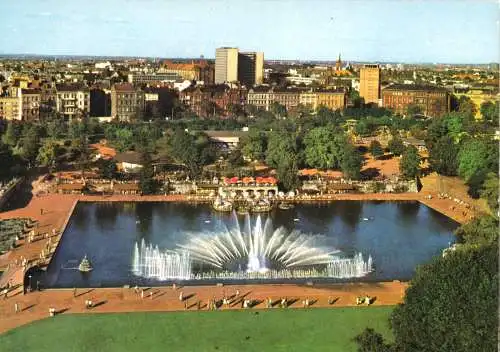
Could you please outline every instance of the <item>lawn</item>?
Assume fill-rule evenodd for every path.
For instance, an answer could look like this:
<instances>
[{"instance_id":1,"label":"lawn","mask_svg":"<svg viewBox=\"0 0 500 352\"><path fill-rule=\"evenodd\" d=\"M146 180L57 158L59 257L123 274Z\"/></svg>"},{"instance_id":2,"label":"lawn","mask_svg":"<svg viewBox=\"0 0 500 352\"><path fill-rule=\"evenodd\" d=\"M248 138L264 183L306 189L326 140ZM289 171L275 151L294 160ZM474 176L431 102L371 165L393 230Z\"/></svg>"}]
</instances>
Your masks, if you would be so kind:
<instances>
[{"instance_id":1,"label":"lawn","mask_svg":"<svg viewBox=\"0 0 500 352\"><path fill-rule=\"evenodd\" d=\"M150 313L131 313L76 315L62 315L36 322L10 331L0 336L0 351L62 351L66 352L79 351L149 351L198 351L330 351L356 351L356 346L352 339L366 327L371 327L382 333L385 337L392 338L388 325L388 318L393 307L358 307L354 308L271 310L204 312Z\"/></svg>"}]
</instances>

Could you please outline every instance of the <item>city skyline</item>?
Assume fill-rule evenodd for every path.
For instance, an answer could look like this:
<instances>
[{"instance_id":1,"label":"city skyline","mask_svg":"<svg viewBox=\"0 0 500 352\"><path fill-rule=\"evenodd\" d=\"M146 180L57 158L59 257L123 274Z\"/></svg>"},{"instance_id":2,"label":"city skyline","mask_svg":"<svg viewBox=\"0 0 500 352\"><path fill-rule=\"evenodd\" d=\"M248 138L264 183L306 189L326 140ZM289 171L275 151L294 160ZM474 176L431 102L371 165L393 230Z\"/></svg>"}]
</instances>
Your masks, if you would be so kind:
<instances>
[{"instance_id":1,"label":"city skyline","mask_svg":"<svg viewBox=\"0 0 500 352\"><path fill-rule=\"evenodd\" d=\"M367 62L452 63L463 64L498 62L498 4L492 1L415 1L400 3L393 1L337 1L325 2L273 1L267 2L255 1L250 4L237 2L229 9L227 1L213 1L209 3L194 1L187 5L172 1L162 2L156 0L123 2L112 0L100 3L98 13L95 6L78 7L74 4L55 0L43 2L24 0L0 4L0 11L9 14L0 25L3 35L0 41L0 54L77 55L87 56L196 57L201 55L214 59L216 47L231 46L265 52L266 59L326 61L336 59L339 51L346 60Z\"/></svg>"}]
</instances>

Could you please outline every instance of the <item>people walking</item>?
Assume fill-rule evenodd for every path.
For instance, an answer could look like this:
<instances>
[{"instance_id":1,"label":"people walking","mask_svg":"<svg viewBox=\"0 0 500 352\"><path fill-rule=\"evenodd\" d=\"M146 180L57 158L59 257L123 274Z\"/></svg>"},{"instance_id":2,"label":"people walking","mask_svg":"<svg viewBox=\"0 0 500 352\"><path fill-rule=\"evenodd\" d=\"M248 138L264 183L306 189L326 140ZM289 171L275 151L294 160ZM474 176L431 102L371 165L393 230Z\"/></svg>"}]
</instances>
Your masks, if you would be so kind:
<instances>
[{"instance_id":1,"label":"people walking","mask_svg":"<svg viewBox=\"0 0 500 352\"><path fill-rule=\"evenodd\" d=\"M18 313L20 311L19 306L19 304L17 303L15 303L14 306L15 313Z\"/></svg>"}]
</instances>

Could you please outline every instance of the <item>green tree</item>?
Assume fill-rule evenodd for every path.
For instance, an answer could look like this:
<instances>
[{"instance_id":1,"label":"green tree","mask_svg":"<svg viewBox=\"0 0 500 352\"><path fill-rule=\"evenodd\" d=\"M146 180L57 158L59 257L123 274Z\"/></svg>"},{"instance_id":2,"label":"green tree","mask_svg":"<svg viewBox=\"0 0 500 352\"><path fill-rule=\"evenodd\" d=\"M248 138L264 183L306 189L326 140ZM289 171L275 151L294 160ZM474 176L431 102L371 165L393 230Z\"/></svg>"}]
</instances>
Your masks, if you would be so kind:
<instances>
[{"instance_id":1,"label":"green tree","mask_svg":"<svg viewBox=\"0 0 500 352\"><path fill-rule=\"evenodd\" d=\"M288 191L295 189L299 185L298 172L297 159L295 155L291 154L285 154L279 163L277 167L276 172L280 185L283 190Z\"/></svg>"},{"instance_id":2,"label":"green tree","mask_svg":"<svg viewBox=\"0 0 500 352\"><path fill-rule=\"evenodd\" d=\"M265 154L267 146L267 139L265 133L259 131L254 129L251 129L246 137L242 140L242 150L243 154L253 160L262 160L265 158Z\"/></svg>"},{"instance_id":3,"label":"green tree","mask_svg":"<svg viewBox=\"0 0 500 352\"><path fill-rule=\"evenodd\" d=\"M270 110L276 118L280 118L288 116L287 115L287 111L285 106L277 102L273 102L271 105Z\"/></svg>"},{"instance_id":4,"label":"green tree","mask_svg":"<svg viewBox=\"0 0 500 352\"><path fill-rule=\"evenodd\" d=\"M488 171L494 171L498 170L498 146L492 149L485 140L477 139L470 139L463 144L458 154L458 173L466 182L470 181L473 176L480 174L485 176ZM496 157L497 160L491 160ZM493 155L488 154L493 152Z\"/></svg>"},{"instance_id":5,"label":"green tree","mask_svg":"<svg viewBox=\"0 0 500 352\"><path fill-rule=\"evenodd\" d=\"M416 104L409 104L406 109L407 116L412 117L414 117L423 113L422 107Z\"/></svg>"},{"instance_id":6,"label":"green tree","mask_svg":"<svg viewBox=\"0 0 500 352\"><path fill-rule=\"evenodd\" d=\"M342 158L344 145L348 144L346 137L342 134L333 132L333 129L326 127L318 127L309 131L304 138L305 152L305 161L311 167L324 169L329 168L339 168Z\"/></svg>"},{"instance_id":7,"label":"green tree","mask_svg":"<svg viewBox=\"0 0 500 352\"><path fill-rule=\"evenodd\" d=\"M469 97L465 96L462 95L458 100L458 105L457 110L458 112L466 114L469 118L473 119L477 112L477 107L473 101Z\"/></svg>"},{"instance_id":8,"label":"green tree","mask_svg":"<svg viewBox=\"0 0 500 352\"><path fill-rule=\"evenodd\" d=\"M411 145L405 149L405 150L400 161L400 167L399 165L400 172L403 178L408 179L413 179L419 175L421 158L419 156L417 148Z\"/></svg>"},{"instance_id":9,"label":"green tree","mask_svg":"<svg viewBox=\"0 0 500 352\"><path fill-rule=\"evenodd\" d=\"M392 350L390 345L386 344L383 337L380 333L375 332L372 328L366 328L361 334L357 335L354 339L358 346L358 352L389 352Z\"/></svg>"},{"instance_id":10,"label":"green tree","mask_svg":"<svg viewBox=\"0 0 500 352\"><path fill-rule=\"evenodd\" d=\"M474 219L466 224L462 224L455 232L455 234L461 243L478 244L497 243L499 234L498 231L499 224L498 219L494 218L495 217L485 215Z\"/></svg>"},{"instance_id":11,"label":"green tree","mask_svg":"<svg viewBox=\"0 0 500 352\"><path fill-rule=\"evenodd\" d=\"M379 141L373 140L370 144L369 150L370 148L370 153L372 154L373 158L377 159L379 157L384 155L384 151Z\"/></svg>"},{"instance_id":12,"label":"green tree","mask_svg":"<svg viewBox=\"0 0 500 352\"><path fill-rule=\"evenodd\" d=\"M244 161L242 153L240 149L233 149L229 154L227 160L231 167L239 167L244 165Z\"/></svg>"},{"instance_id":13,"label":"green tree","mask_svg":"<svg viewBox=\"0 0 500 352\"><path fill-rule=\"evenodd\" d=\"M348 179L352 179L356 180L360 178L361 174L360 173L363 161L363 157L361 155L357 150L352 144L346 143L343 150L342 159L340 165L344 177Z\"/></svg>"},{"instance_id":14,"label":"green tree","mask_svg":"<svg viewBox=\"0 0 500 352\"><path fill-rule=\"evenodd\" d=\"M6 144L0 141L0 180L3 180L8 179L12 176L11 173L11 169L14 165L15 161L11 148Z\"/></svg>"},{"instance_id":15,"label":"green tree","mask_svg":"<svg viewBox=\"0 0 500 352\"><path fill-rule=\"evenodd\" d=\"M494 216L498 216L499 206L499 179L497 174L491 172L487 174L480 193L481 198L485 199L491 211Z\"/></svg>"},{"instance_id":16,"label":"green tree","mask_svg":"<svg viewBox=\"0 0 500 352\"><path fill-rule=\"evenodd\" d=\"M151 158L148 153L141 153L141 163L143 167L141 168L140 175L139 187L142 195L148 195L153 194L157 192L159 186L158 182L154 177L154 167L153 169Z\"/></svg>"},{"instance_id":17,"label":"green tree","mask_svg":"<svg viewBox=\"0 0 500 352\"><path fill-rule=\"evenodd\" d=\"M63 138L67 133L67 127L65 122L60 118L55 118L50 121L46 124L47 128L47 133L50 138L57 139Z\"/></svg>"},{"instance_id":18,"label":"green tree","mask_svg":"<svg viewBox=\"0 0 500 352\"><path fill-rule=\"evenodd\" d=\"M11 147L16 147L18 144L21 137L22 131L22 125L11 121L11 122L8 123L6 132L5 133L2 137L3 142Z\"/></svg>"},{"instance_id":19,"label":"green tree","mask_svg":"<svg viewBox=\"0 0 500 352\"><path fill-rule=\"evenodd\" d=\"M28 128L28 129L25 135L22 137L20 145L21 149L21 154L22 158L28 162L29 167L33 166L35 162L38 155L38 150L40 147L40 132L36 126L32 126Z\"/></svg>"},{"instance_id":20,"label":"green tree","mask_svg":"<svg viewBox=\"0 0 500 352\"><path fill-rule=\"evenodd\" d=\"M430 264L419 267L407 290L403 303L397 306L390 318L397 350L409 352L434 351L452 351L456 352L483 351L494 351L497 347L497 330L498 322L496 313L498 301L498 248L497 243L479 246L467 245L442 257L438 257Z\"/></svg>"},{"instance_id":21,"label":"green tree","mask_svg":"<svg viewBox=\"0 0 500 352\"><path fill-rule=\"evenodd\" d=\"M404 145L400 137L396 136L392 136L394 137L388 142L388 148L390 152L394 155L398 156L402 155L405 149Z\"/></svg>"},{"instance_id":22,"label":"green tree","mask_svg":"<svg viewBox=\"0 0 500 352\"><path fill-rule=\"evenodd\" d=\"M110 180L116 178L118 174L117 166L115 161L108 159L100 159L97 163L97 165L99 169L99 173L101 178Z\"/></svg>"},{"instance_id":23,"label":"green tree","mask_svg":"<svg viewBox=\"0 0 500 352\"><path fill-rule=\"evenodd\" d=\"M440 138L434 146L429 152L429 159L430 165L432 169L440 174L448 176L453 176L457 175L458 161L459 146L455 144L453 140L450 136L447 135Z\"/></svg>"},{"instance_id":24,"label":"green tree","mask_svg":"<svg viewBox=\"0 0 500 352\"><path fill-rule=\"evenodd\" d=\"M43 144L38 153L37 158L38 163L49 168L50 171L54 170L57 165L57 158L60 153L60 148L58 143L52 140L46 140Z\"/></svg>"},{"instance_id":25,"label":"green tree","mask_svg":"<svg viewBox=\"0 0 500 352\"><path fill-rule=\"evenodd\" d=\"M480 109L481 115L484 120L493 122L498 121L498 119L500 115L500 103L498 102L487 101L482 103Z\"/></svg>"},{"instance_id":26,"label":"green tree","mask_svg":"<svg viewBox=\"0 0 500 352\"><path fill-rule=\"evenodd\" d=\"M272 167L277 168L281 160L289 155L296 155L298 151L295 135L293 135L288 132L276 132L274 131L269 134L268 145L266 153L266 163Z\"/></svg>"}]
</instances>

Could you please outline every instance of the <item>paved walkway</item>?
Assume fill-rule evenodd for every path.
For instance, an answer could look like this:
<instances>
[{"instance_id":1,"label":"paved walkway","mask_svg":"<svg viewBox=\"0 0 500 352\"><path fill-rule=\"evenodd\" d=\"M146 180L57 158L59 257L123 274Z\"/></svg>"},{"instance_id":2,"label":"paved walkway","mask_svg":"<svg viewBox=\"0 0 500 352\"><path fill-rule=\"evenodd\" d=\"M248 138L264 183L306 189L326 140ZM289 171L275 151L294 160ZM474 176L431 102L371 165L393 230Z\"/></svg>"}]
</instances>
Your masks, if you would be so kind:
<instances>
[{"instance_id":1,"label":"paved walkway","mask_svg":"<svg viewBox=\"0 0 500 352\"><path fill-rule=\"evenodd\" d=\"M121 288L77 289L75 297L73 289L48 290L40 292L35 292L24 295L19 293L6 299L0 298L0 333L32 321L49 317L49 309L54 308L60 314L87 313L100 313L142 311L176 311L183 310L196 311L200 300L201 309L206 310L209 299L220 300L224 297L231 298L231 305L220 309L242 309L241 302L242 298L260 301L253 309L265 309L265 300L271 298L276 305L274 309L278 309L280 299L285 298L291 302L289 308L303 308L303 300L308 299L313 303L311 307L331 307L356 306L356 297L368 295L375 298L373 305L394 305L400 302L407 287L407 283L393 282L386 283L355 283L320 286L280 285L248 285L220 287L216 286L180 287L164 287L144 288L144 298L141 298L142 287L136 293L135 288ZM95 307L89 310L85 308L85 300L92 300ZM16 302L20 311L16 314L15 309ZM181 291L185 300L179 301ZM332 305L328 303L329 299L336 300ZM235 296L238 289L240 296Z\"/></svg>"}]
</instances>

